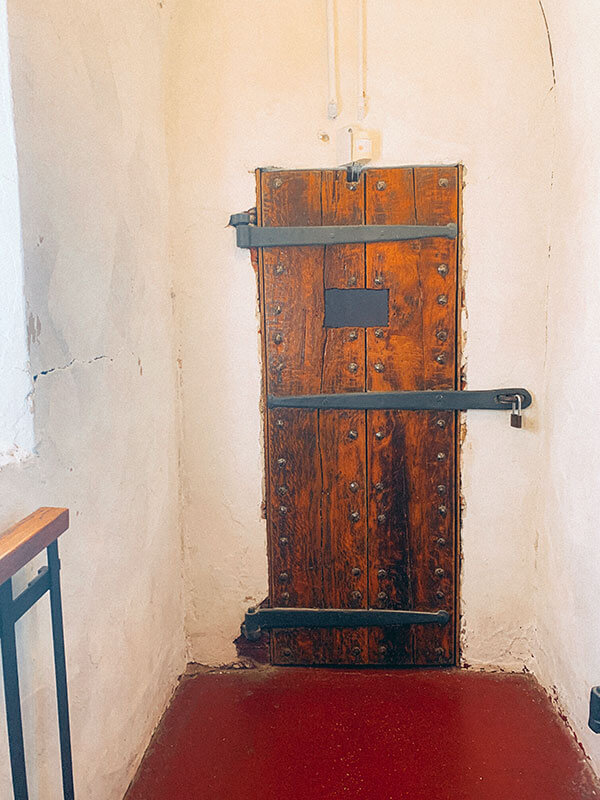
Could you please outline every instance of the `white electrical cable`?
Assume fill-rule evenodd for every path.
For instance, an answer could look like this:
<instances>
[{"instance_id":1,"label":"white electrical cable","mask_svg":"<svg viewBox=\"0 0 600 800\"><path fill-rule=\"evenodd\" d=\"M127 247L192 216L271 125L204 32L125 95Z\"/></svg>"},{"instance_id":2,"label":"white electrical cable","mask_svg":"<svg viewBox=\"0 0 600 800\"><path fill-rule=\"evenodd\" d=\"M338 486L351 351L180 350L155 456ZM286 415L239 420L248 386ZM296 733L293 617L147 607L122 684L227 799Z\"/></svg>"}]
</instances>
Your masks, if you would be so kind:
<instances>
[{"instance_id":1,"label":"white electrical cable","mask_svg":"<svg viewBox=\"0 0 600 800\"><path fill-rule=\"evenodd\" d=\"M338 115L338 102L336 86L336 61L335 38L335 15L334 0L327 0L327 26L328 48L328 105L327 110L329 119L335 119Z\"/></svg>"},{"instance_id":2,"label":"white electrical cable","mask_svg":"<svg viewBox=\"0 0 600 800\"><path fill-rule=\"evenodd\" d=\"M357 106L357 120L364 121L366 114L366 81L364 59L364 45L365 27L364 23L365 13L365 0L358 0L358 62L357 85L358 89Z\"/></svg>"}]
</instances>

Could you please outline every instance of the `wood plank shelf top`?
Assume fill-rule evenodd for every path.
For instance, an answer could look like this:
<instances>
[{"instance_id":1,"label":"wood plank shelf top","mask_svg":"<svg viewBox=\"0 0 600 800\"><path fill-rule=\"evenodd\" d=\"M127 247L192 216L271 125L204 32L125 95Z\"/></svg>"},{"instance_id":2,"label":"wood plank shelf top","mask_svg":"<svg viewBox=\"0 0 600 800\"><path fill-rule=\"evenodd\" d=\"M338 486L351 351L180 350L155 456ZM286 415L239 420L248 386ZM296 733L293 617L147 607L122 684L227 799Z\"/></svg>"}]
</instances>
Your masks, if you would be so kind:
<instances>
[{"instance_id":1,"label":"wood plank shelf top","mask_svg":"<svg viewBox=\"0 0 600 800\"><path fill-rule=\"evenodd\" d=\"M41 507L0 535L0 584L5 582L69 528L69 510L65 508Z\"/></svg>"}]
</instances>

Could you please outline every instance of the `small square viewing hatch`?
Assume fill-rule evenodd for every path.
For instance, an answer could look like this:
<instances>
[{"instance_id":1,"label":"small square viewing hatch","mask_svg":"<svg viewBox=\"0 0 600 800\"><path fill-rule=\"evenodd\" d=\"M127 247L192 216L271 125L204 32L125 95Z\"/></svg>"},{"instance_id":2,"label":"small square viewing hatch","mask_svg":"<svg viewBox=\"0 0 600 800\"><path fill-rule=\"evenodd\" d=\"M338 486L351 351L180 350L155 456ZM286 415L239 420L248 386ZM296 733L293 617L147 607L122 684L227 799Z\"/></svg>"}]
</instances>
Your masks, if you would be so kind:
<instances>
[{"instance_id":1,"label":"small square viewing hatch","mask_svg":"<svg viewBox=\"0 0 600 800\"><path fill-rule=\"evenodd\" d=\"M324 326L333 328L348 327L362 327L387 326L389 318L389 289L325 289L325 315Z\"/></svg>"}]
</instances>

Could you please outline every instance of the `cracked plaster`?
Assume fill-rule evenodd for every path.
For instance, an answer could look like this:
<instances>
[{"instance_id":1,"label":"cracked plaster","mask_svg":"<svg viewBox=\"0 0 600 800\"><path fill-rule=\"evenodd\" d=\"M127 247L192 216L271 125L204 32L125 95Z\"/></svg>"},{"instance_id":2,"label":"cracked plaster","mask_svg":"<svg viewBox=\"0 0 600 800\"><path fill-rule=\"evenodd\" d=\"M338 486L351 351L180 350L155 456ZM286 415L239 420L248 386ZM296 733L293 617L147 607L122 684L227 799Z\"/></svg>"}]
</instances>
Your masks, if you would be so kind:
<instances>
[{"instance_id":1,"label":"cracked plaster","mask_svg":"<svg viewBox=\"0 0 600 800\"><path fill-rule=\"evenodd\" d=\"M20 329L30 337L21 368L27 382L22 395L34 409L32 439L27 458L0 466L0 530L43 505L69 506L72 526L59 542L77 796L89 800L121 800L153 730L186 663L179 526L175 371L167 207L168 183L164 123L162 46L165 20L156 4L109 2L99 6L80 0L9 0L9 15L24 262L20 278L28 306L19 310ZM31 800L60 797L60 779L47 599L43 599L18 623L19 652ZM2 703L0 699L0 797L11 797ZM41 564L39 557L15 578L21 588Z\"/></svg>"}]
</instances>

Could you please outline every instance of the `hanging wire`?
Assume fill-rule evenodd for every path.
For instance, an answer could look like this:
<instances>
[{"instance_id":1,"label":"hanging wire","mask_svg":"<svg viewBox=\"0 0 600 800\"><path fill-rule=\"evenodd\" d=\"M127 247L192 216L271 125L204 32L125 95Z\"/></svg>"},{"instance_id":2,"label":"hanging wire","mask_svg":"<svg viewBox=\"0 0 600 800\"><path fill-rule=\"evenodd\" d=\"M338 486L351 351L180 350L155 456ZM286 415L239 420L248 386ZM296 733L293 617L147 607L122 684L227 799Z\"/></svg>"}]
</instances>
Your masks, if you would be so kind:
<instances>
[{"instance_id":1,"label":"hanging wire","mask_svg":"<svg viewBox=\"0 0 600 800\"><path fill-rule=\"evenodd\" d=\"M336 81L336 67L337 63L335 43L335 0L327 0L327 28L328 50L328 105L327 110L329 119L335 119L338 115L338 103Z\"/></svg>"},{"instance_id":2,"label":"hanging wire","mask_svg":"<svg viewBox=\"0 0 600 800\"><path fill-rule=\"evenodd\" d=\"M358 0L357 4L358 8L358 29L357 33L358 39L357 88L358 86L357 109L357 118L360 122L364 120L367 112L366 95L366 79L365 56L365 27L366 9L365 0Z\"/></svg>"}]
</instances>

